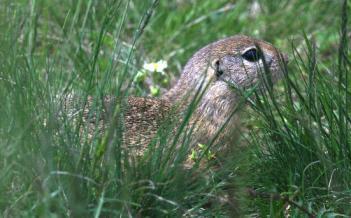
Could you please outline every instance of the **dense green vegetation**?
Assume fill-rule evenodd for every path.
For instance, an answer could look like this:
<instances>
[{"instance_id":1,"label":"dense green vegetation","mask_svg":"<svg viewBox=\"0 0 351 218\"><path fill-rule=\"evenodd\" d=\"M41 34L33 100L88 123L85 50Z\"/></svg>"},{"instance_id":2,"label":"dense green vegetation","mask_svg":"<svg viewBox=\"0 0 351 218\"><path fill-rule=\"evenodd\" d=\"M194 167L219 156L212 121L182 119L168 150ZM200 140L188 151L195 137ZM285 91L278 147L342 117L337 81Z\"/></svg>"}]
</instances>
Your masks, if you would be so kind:
<instances>
[{"instance_id":1,"label":"dense green vegetation","mask_svg":"<svg viewBox=\"0 0 351 218\"><path fill-rule=\"evenodd\" d=\"M297 217L351 216L351 118L350 99L351 85L350 20L350 2L338 0L333 1L265 0L260 1L194 0L161 1L141 0L30 0L3 0L0 7L0 216L5 217L117 217L221 217L241 215L282 217L286 215ZM61 109L65 94L74 92L84 100L75 103L82 108L88 96L95 96L91 112L97 114L102 111L101 96L159 95L171 85L192 53L207 43L233 34L246 34L268 41L289 55L290 62L286 69L287 75L281 82L267 92L257 91L247 99L248 105L243 112L242 126L237 135L238 140L226 157L209 162L200 168L184 169L184 163L188 157L187 130L180 128L175 137L170 134L172 127L160 132L143 158L135 159L121 146L120 125L104 134L95 133L90 140L85 125L79 117L74 121ZM163 73L152 73L142 68L145 63L156 62L163 59L169 64ZM118 117L120 108L118 102L114 113Z\"/></svg>"}]
</instances>

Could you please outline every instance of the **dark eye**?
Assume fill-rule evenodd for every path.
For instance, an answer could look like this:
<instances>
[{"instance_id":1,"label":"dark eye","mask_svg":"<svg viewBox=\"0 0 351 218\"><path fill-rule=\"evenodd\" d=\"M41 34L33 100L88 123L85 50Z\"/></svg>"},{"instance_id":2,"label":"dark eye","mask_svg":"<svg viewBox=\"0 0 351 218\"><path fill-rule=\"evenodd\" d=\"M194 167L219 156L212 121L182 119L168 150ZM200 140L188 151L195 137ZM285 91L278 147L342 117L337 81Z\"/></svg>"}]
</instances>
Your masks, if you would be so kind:
<instances>
[{"instance_id":1,"label":"dark eye","mask_svg":"<svg viewBox=\"0 0 351 218\"><path fill-rule=\"evenodd\" d=\"M253 49L250 49L243 54L242 53L242 57L246 60L251 62L255 62L259 60L261 58L259 53L256 48L251 48Z\"/></svg>"}]
</instances>

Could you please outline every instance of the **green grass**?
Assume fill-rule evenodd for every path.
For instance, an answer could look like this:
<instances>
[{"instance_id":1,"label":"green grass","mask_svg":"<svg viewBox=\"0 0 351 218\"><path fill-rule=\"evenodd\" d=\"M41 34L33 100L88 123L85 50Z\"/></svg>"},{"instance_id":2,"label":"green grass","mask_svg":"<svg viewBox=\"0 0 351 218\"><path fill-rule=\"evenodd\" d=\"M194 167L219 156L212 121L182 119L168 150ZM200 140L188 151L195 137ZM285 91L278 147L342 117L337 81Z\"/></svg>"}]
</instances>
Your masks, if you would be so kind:
<instances>
[{"instance_id":1,"label":"green grass","mask_svg":"<svg viewBox=\"0 0 351 218\"><path fill-rule=\"evenodd\" d=\"M234 214L232 205L223 203L218 199L226 195L230 202L241 206L239 214L281 217L285 213L293 217L324 216L347 216L351 214L351 148L350 125L351 121L350 98L350 22L348 17L351 5L346 1L323 1L319 0L305 1L260 1L259 13L253 14L253 2L247 1L228 2L224 0L186 1L146 1L128 0L84 1L4 0L0 6L0 212L2 217L80 217L84 216L105 217L179 217L183 215L198 217L226 217ZM148 96L152 86L164 91L178 76L187 59L198 49L212 41L237 33L250 35L269 41L291 56L286 77L270 92L258 93L247 105L242 129L238 131L238 141L219 168L209 165L200 170L196 168L185 170L183 164L187 157L189 148L186 140L189 134L185 129L179 131L179 138L170 137L171 127L159 133L143 158L135 159L121 145L119 124L104 134L95 133L92 140L87 140L86 126L79 115L75 121L66 115L60 104L65 94L74 92L82 100L75 103L78 108L86 104L86 96L95 96L92 110L98 116L102 109L100 97L106 95L124 96L131 95ZM154 62L161 59L169 63L164 76L148 75L137 83L130 83L146 62ZM116 103L114 118L119 119L121 102ZM257 197L250 197L244 192L248 188L254 189ZM180 149L165 147L170 144L182 145Z\"/></svg>"}]
</instances>

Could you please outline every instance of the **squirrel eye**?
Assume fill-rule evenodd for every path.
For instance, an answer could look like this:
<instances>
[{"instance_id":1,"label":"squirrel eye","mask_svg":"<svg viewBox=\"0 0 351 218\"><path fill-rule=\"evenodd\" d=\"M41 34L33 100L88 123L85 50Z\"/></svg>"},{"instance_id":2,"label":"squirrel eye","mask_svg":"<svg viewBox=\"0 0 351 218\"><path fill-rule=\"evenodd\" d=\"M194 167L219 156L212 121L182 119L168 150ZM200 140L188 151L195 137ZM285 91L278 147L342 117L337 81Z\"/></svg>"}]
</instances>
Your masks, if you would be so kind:
<instances>
[{"instance_id":1,"label":"squirrel eye","mask_svg":"<svg viewBox=\"0 0 351 218\"><path fill-rule=\"evenodd\" d=\"M250 62L255 62L259 60L261 58L259 53L256 48L251 48L253 49L250 49L243 54L242 53L242 57L246 60Z\"/></svg>"}]
</instances>

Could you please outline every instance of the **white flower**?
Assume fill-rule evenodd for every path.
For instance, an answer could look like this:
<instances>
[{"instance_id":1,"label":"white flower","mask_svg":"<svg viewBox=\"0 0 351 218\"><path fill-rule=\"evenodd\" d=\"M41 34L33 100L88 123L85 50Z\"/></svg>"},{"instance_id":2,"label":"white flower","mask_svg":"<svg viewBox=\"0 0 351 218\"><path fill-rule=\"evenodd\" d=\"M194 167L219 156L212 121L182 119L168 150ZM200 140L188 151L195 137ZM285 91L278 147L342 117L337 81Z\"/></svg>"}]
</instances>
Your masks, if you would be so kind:
<instances>
[{"instance_id":1,"label":"white flower","mask_svg":"<svg viewBox=\"0 0 351 218\"><path fill-rule=\"evenodd\" d=\"M155 63L156 62L148 63L144 63L143 68L148 71L153 72L157 72L164 73L164 71L168 66L167 61L163 60L159 60L159 61Z\"/></svg>"}]
</instances>

